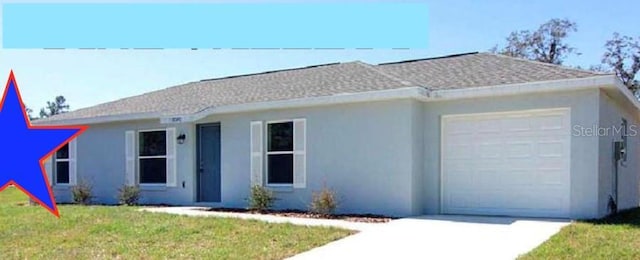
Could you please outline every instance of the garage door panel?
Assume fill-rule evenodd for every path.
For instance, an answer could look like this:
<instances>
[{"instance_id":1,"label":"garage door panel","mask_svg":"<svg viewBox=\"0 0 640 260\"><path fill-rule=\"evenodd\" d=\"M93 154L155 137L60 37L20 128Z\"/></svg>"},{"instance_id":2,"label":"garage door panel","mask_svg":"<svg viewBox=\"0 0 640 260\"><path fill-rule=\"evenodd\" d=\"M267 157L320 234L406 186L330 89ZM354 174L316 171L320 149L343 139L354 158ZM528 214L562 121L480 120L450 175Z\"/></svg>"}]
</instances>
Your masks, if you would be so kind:
<instances>
[{"instance_id":1,"label":"garage door panel","mask_svg":"<svg viewBox=\"0 0 640 260\"><path fill-rule=\"evenodd\" d=\"M475 122L473 122L462 120L452 120L450 125L446 130L453 135L459 135L457 136L473 133L475 128Z\"/></svg>"},{"instance_id":2,"label":"garage door panel","mask_svg":"<svg viewBox=\"0 0 640 260\"><path fill-rule=\"evenodd\" d=\"M513 141L510 142L506 143L505 147L506 149L506 156L509 158L531 158L533 146L533 142Z\"/></svg>"},{"instance_id":3,"label":"garage door panel","mask_svg":"<svg viewBox=\"0 0 640 260\"><path fill-rule=\"evenodd\" d=\"M537 159L538 164L536 169L540 171L541 170L547 170L552 169L550 170L556 169L560 170L567 171L567 163L565 158L564 156L562 157L546 157L542 159L538 160Z\"/></svg>"},{"instance_id":4,"label":"garage door panel","mask_svg":"<svg viewBox=\"0 0 640 260\"><path fill-rule=\"evenodd\" d=\"M568 217L569 205L570 114L568 108L551 110L525 111L508 113L460 115L449 117L443 117L442 162L442 212L453 214L473 214L527 216ZM463 130L455 130L460 126Z\"/></svg>"},{"instance_id":5,"label":"garage door panel","mask_svg":"<svg viewBox=\"0 0 640 260\"><path fill-rule=\"evenodd\" d=\"M506 116L502 121L503 125L502 131L505 132L517 133L520 132L528 132L532 130L532 123L529 117L530 116L523 115L521 116Z\"/></svg>"},{"instance_id":6,"label":"garage door panel","mask_svg":"<svg viewBox=\"0 0 640 260\"><path fill-rule=\"evenodd\" d=\"M497 118L493 118L485 120L481 120L477 122L477 130L479 133L486 134L499 134L501 131L501 119Z\"/></svg>"},{"instance_id":7,"label":"garage door panel","mask_svg":"<svg viewBox=\"0 0 640 260\"><path fill-rule=\"evenodd\" d=\"M475 151L480 158L488 159L495 158L500 158L502 157L503 145L500 143L482 143L477 146L477 151Z\"/></svg>"},{"instance_id":8,"label":"garage door panel","mask_svg":"<svg viewBox=\"0 0 640 260\"><path fill-rule=\"evenodd\" d=\"M502 189L508 189L509 192L516 191L521 191L528 188L531 184L531 178L534 173L532 170L523 167L520 169L511 169L508 171L503 172L503 180L504 186ZM504 176L510 176L506 179Z\"/></svg>"},{"instance_id":9,"label":"garage door panel","mask_svg":"<svg viewBox=\"0 0 640 260\"><path fill-rule=\"evenodd\" d=\"M459 144L455 145L452 145L447 148L444 152L444 156L451 159L452 160L457 160L470 159L474 158L475 154L474 147L473 145L465 144Z\"/></svg>"},{"instance_id":10,"label":"garage door panel","mask_svg":"<svg viewBox=\"0 0 640 260\"><path fill-rule=\"evenodd\" d=\"M470 165L474 167L479 170L485 169L496 170L502 169L501 164L503 164L503 160L500 156L500 158L496 158L492 157L493 158L482 158L482 160L474 160L477 162L473 163L469 163L468 165Z\"/></svg>"},{"instance_id":11,"label":"garage door panel","mask_svg":"<svg viewBox=\"0 0 640 260\"><path fill-rule=\"evenodd\" d=\"M566 143L561 140L557 140L553 141L542 141L538 142L538 151L537 156L541 157L545 157L547 158L549 157L562 158L564 154L565 148L566 150L565 144Z\"/></svg>"},{"instance_id":12,"label":"garage door panel","mask_svg":"<svg viewBox=\"0 0 640 260\"><path fill-rule=\"evenodd\" d=\"M542 130L559 130L566 129L567 125L565 121L565 116L562 114L558 114L556 115L547 115L539 116L533 119L533 122L536 127Z\"/></svg>"},{"instance_id":13,"label":"garage door panel","mask_svg":"<svg viewBox=\"0 0 640 260\"><path fill-rule=\"evenodd\" d=\"M532 193L524 193L517 196L509 197L504 197L497 194L493 196L488 196L489 199L482 200L477 198L470 197L470 194L460 193L452 201L452 205L451 209L456 211L459 214L472 214L495 215L521 216L544 217L560 217L564 215L557 213L564 211L564 205L566 201L559 197L553 197L541 198Z\"/></svg>"},{"instance_id":14,"label":"garage door panel","mask_svg":"<svg viewBox=\"0 0 640 260\"><path fill-rule=\"evenodd\" d=\"M543 141L548 139L553 140L553 138L556 138L566 132L566 129L559 130L553 129L551 130L541 130L537 132L538 138L540 138L541 141Z\"/></svg>"},{"instance_id":15,"label":"garage door panel","mask_svg":"<svg viewBox=\"0 0 640 260\"><path fill-rule=\"evenodd\" d=\"M536 165L536 161L531 160L530 158L522 157L510 157L506 159L508 159L508 163L505 163L504 167L505 171L514 171L526 169L530 169Z\"/></svg>"},{"instance_id":16,"label":"garage door panel","mask_svg":"<svg viewBox=\"0 0 640 260\"><path fill-rule=\"evenodd\" d=\"M566 169L539 169L536 173L536 178L540 185L559 185L563 187L565 186L564 181L565 183L566 179L563 175L564 170Z\"/></svg>"}]
</instances>

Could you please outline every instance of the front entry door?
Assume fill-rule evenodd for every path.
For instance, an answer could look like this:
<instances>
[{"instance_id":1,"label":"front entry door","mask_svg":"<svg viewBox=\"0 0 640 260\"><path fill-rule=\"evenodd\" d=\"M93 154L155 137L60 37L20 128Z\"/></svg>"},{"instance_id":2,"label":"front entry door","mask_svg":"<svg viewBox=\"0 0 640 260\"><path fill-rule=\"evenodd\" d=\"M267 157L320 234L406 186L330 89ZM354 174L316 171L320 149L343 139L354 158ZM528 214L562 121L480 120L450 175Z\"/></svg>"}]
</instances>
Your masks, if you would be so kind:
<instances>
[{"instance_id":1,"label":"front entry door","mask_svg":"<svg viewBox=\"0 0 640 260\"><path fill-rule=\"evenodd\" d=\"M220 124L216 123L214 124L206 124L198 125L197 130L197 144L197 159L198 194L198 202L221 202L221 166Z\"/></svg>"}]
</instances>

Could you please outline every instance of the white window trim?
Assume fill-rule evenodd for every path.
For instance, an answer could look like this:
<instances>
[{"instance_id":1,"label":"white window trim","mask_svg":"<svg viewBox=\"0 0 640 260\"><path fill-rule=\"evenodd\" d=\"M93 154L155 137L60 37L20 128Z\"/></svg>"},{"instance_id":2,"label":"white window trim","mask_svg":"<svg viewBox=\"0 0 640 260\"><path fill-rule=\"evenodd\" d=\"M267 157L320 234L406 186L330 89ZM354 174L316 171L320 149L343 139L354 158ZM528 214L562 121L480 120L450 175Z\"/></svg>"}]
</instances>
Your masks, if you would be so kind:
<instances>
[{"instance_id":1,"label":"white window trim","mask_svg":"<svg viewBox=\"0 0 640 260\"><path fill-rule=\"evenodd\" d=\"M158 129L152 129L138 130L138 134L135 140L135 146L134 144L135 149L136 159L136 170L138 181L139 186L156 187L165 187L167 182L163 183L145 183L141 182L140 160L145 159L158 159L162 158L167 159L167 153L165 148L165 155L145 156L141 156L139 147L140 139L140 133L153 132L165 132L166 135L167 130L162 128Z\"/></svg>"},{"instance_id":2,"label":"white window trim","mask_svg":"<svg viewBox=\"0 0 640 260\"><path fill-rule=\"evenodd\" d=\"M52 177L54 180L54 186L70 186L70 179L71 175L70 166L71 168L70 161L70 155L68 151L68 156L69 157L65 158L58 159L57 154L57 150L54 154L52 164L52 168L54 173ZM59 183L58 180L58 167L57 163L59 162L67 162L68 166L68 173L69 182L67 183Z\"/></svg>"},{"instance_id":3,"label":"white window trim","mask_svg":"<svg viewBox=\"0 0 640 260\"><path fill-rule=\"evenodd\" d=\"M265 181L267 187L293 187L293 180L291 184L281 183L269 183L269 170L268 163L269 155L276 155L289 154L294 155L294 148L290 151L274 151L270 152L269 149L269 124L286 123L294 123L294 119L285 119L283 120L278 120L266 121L264 129L266 138L264 138L265 146L265 156L264 160L265 168L266 175L265 173L266 180ZM293 166L293 159L292 161L292 168ZM292 135L292 139L294 138Z\"/></svg>"}]
</instances>

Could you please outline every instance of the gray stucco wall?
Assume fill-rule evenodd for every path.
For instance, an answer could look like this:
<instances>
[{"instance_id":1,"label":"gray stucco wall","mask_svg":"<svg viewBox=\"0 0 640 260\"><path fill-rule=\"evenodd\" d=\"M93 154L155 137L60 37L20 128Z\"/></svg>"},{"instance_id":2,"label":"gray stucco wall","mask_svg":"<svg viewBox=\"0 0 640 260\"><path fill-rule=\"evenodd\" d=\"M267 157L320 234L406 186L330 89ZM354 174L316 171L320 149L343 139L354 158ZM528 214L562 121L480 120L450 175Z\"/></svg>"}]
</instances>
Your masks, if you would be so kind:
<instances>
[{"instance_id":1,"label":"gray stucco wall","mask_svg":"<svg viewBox=\"0 0 640 260\"><path fill-rule=\"evenodd\" d=\"M307 119L307 187L303 189L284 188L275 189L277 198L276 207L306 209L313 191L320 190L324 184L336 190L340 198L339 212L374 213L401 216L440 213L440 155L441 117L445 115L567 107L571 108L571 124L585 126L606 124L631 110L621 108L598 90L578 91L488 98L427 102L412 100L398 100L228 114L211 116L194 123L171 125L161 124L156 120L92 125L78 140L78 179L92 183L95 201L99 203L116 203L117 189L123 185L125 178L124 138L126 130L143 130L175 127L178 133L186 133L186 143L177 146L177 187L142 187L142 203L160 203L190 205L196 202L195 139L196 123L220 122L221 126L221 162L222 202L212 206L246 207L249 194L250 177L250 122L302 118ZM573 218L593 218L606 214L606 200L609 195L611 163L611 149L598 149L611 144L610 137L576 136L571 139L571 177L570 208ZM638 206L638 176L637 147L640 139L630 137L629 158L626 168L621 169L620 194L621 208ZM68 187L56 186L54 190L58 202L69 202L71 198ZM627 116L630 124L638 124L631 116Z\"/></svg>"},{"instance_id":2,"label":"gray stucco wall","mask_svg":"<svg viewBox=\"0 0 640 260\"><path fill-rule=\"evenodd\" d=\"M157 120L148 120L122 123L102 124L90 125L88 130L77 138L77 166L78 182L84 181L92 186L93 202L110 204L117 203L118 189L125 183L125 131L132 130L139 130L160 129L170 127L176 127L178 133L185 131L189 136L193 136L193 130L191 125L163 125ZM154 203L188 204L193 202L194 170L192 162L195 150L191 148L195 142L191 137L182 145L177 145L177 170L178 174L177 187L141 187L142 203ZM68 186L54 186L54 192L57 202L71 202L71 194ZM181 182L185 182L184 189Z\"/></svg>"},{"instance_id":3,"label":"gray stucco wall","mask_svg":"<svg viewBox=\"0 0 640 260\"><path fill-rule=\"evenodd\" d=\"M440 151L441 119L442 115L524 110L533 109L571 107L571 125L593 125L597 123L599 90L586 90L584 91L564 92L498 97L436 102L428 102L424 104L424 178L423 182L424 196L423 206L427 214L440 214ZM599 154L597 149L598 139L594 137L572 137L571 144L571 176L570 209L572 218L589 218L598 216L598 194L594 191L598 189L598 158Z\"/></svg>"},{"instance_id":4,"label":"gray stucco wall","mask_svg":"<svg viewBox=\"0 0 640 260\"><path fill-rule=\"evenodd\" d=\"M259 120L263 121L302 118L307 118L307 187L303 189L275 189L278 200L275 207L307 209L313 191L319 191L324 184L337 191L340 198L339 212L363 212L403 216L421 214L421 206L414 203L415 198L420 196L420 183L413 181L422 177L421 161L421 150L415 145L414 138L420 138L422 125L414 122L423 109L418 101L408 100L390 101L327 106L299 109L293 109L219 115L206 118L196 123L220 122L221 126L221 159L222 203L213 206L246 207L250 184L250 136L249 127L251 121ZM125 130L143 130L176 127L178 133L187 133L186 143L177 146L178 187L142 187L142 203L194 204L196 196L195 124L163 125L156 120L92 125L78 139L78 179L88 181L93 187L94 201L98 203L116 203L117 189L125 183ZM57 186L55 190L57 202L69 202L71 198L68 187Z\"/></svg>"},{"instance_id":5,"label":"gray stucco wall","mask_svg":"<svg viewBox=\"0 0 640 260\"><path fill-rule=\"evenodd\" d=\"M413 172L412 185L413 192L412 196L414 205L413 211L421 215L424 211L424 205L423 201L425 192L424 187L425 172L423 166L425 153L424 148L424 143L425 115L424 117L425 112L424 107L422 102L412 101L412 134L413 144L412 148L413 162Z\"/></svg>"},{"instance_id":6,"label":"gray stucco wall","mask_svg":"<svg viewBox=\"0 0 640 260\"><path fill-rule=\"evenodd\" d=\"M613 142L622 140L619 128L624 117L628 123L627 158L626 162L619 163L618 172L618 209L626 209L638 206L639 192L639 167L638 167L640 156L638 149L640 130L637 119L638 114L635 108L621 102L616 102L603 91L601 91L599 97L599 122L598 127L603 129L599 135L599 165L598 214L603 216L609 213L608 206L609 196L613 194L614 154Z\"/></svg>"},{"instance_id":7,"label":"gray stucco wall","mask_svg":"<svg viewBox=\"0 0 640 260\"><path fill-rule=\"evenodd\" d=\"M269 111L253 113L238 113L209 117L197 123L221 122L222 143L222 206L244 207L249 194L250 180L250 137L249 130L250 122L259 120L264 121L302 118L306 118L307 144L306 156L307 168L307 184L305 189L275 189L278 199L275 207L307 209L313 191L318 191L325 185L337 191L340 201L339 212L362 212L406 216L420 213L420 209L413 204L415 186L412 181L420 170L413 161L419 151L413 151L415 130L412 124L414 115L420 111L417 101L405 100L396 101L377 102Z\"/></svg>"}]
</instances>

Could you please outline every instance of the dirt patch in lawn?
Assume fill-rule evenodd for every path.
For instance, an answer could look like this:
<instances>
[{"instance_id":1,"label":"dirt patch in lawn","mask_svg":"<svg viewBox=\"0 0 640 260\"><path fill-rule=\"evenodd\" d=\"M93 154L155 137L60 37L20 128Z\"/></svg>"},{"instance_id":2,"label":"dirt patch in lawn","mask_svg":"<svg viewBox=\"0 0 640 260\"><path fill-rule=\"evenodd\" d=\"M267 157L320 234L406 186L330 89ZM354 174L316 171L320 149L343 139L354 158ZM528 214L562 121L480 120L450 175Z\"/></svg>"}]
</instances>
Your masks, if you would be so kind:
<instances>
[{"instance_id":1,"label":"dirt patch in lawn","mask_svg":"<svg viewBox=\"0 0 640 260\"><path fill-rule=\"evenodd\" d=\"M327 216L294 209L276 210L261 211L239 208L219 208L206 208L200 210L206 211L221 212L254 214L271 215L287 217L307 218L318 219L332 219L343 220L352 222L373 223L385 223L397 218L380 215L368 214L338 214Z\"/></svg>"}]
</instances>

